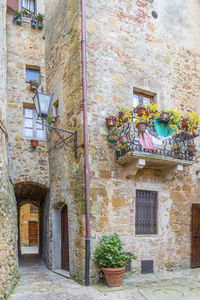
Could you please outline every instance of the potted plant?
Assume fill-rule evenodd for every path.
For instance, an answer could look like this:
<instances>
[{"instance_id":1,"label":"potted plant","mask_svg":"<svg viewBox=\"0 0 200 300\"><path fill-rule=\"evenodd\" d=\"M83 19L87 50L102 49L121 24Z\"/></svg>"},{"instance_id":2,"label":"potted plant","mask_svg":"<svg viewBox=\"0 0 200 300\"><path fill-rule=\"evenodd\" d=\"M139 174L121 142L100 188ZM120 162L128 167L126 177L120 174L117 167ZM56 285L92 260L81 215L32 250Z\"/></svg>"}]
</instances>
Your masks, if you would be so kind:
<instances>
[{"instance_id":1,"label":"potted plant","mask_svg":"<svg viewBox=\"0 0 200 300\"><path fill-rule=\"evenodd\" d=\"M36 148L38 144L38 140L36 139L31 139L31 146L34 148Z\"/></svg>"},{"instance_id":2,"label":"potted plant","mask_svg":"<svg viewBox=\"0 0 200 300\"><path fill-rule=\"evenodd\" d=\"M115 116L108 116L106 119L107 126L110 127L115 126L117 121Z\"/></svg>"},{"instance_id":3,"label":"potted plant","mask_svg":"<svg viewBox=\"0 0 200 300\"><path fill-rule=\"evenodd\" d=\"M22 16L20 12L16 11L13 13L13 22L14 22L18 25L22 25Z\"/></svg>"},{"instance_id":4,"label":"potted plant","mask_svg":"<svg viewBox=\"0 0 200 300\"><path fill-rule=\"evenodd\" d=\"M165 111L169 116L169 120L168 125L174 135L175 134L180 133L181 125L182 127L183 118L179 111L172 108L172 109L167 110Z\"/></svg>"},{"instance_id":5,"label":"potted plant","mask_svg":"<svg viewBox=\"0 0 200 300\"><path fill-rule=\"evenodd\" d=\"M125 266L132 261L136 259L136 257L133 252L128 254L124 251L123 250L123 246L118 234L116 233L115 233L111 235L103 237L101 242L96 248L94 252L94 259L97 264L101 267L103 273L104 273L106 280L108 286L114 287L121 286L122 280L123 275L125 270Z\"/></svg>"},{"instance_id":6,"label":"potted plant","mask_svg":"<svg viewBox=\"0 0 200 300\"><path fill-rule=\"evenodd\" d=\"M187 130L188 134L189 133L192 137L195 132L196 134L197 129L200 124L200 122L199 115L196 113L189 113L185 116L187 117L183 120L185 122L185 126L184 129ZM182 126L183 128L183 124L182 122ZM187 127L186 125L187 123Z\"/></svg>"},{"instance_id":7,"label":"potted plant","mask_svg":"<svg viewBox=\"0 0 200 300\"><path fill-rule=\"evenodd\" d=\"M31 22L31 28L35 29L37 25L37 23L35 19L32 19Z\"/></svg>"},{"instance_id":8,"label":"potted plant","mask_svg":"<svg viewBox=\"0 0 200 300\"><path fill-rule=\"evenodd\" d=\"M144 114L146 113L146 107L142 105L138 105L136 108L136 111L139 117L140 117Z\"/></svg>"},{"instance_id":9,"label":"potted plant","mask_svg":"<svg viewBox=\"0 0 200 300\"><path fill-rule=\"evenodd\" d=\"M152 120L151 116L144 114L143 113L142 117L140 117L138 116L135 121L135 124L138 130L139 135L140 134L145 132L146 128L147 125L151 125L152 124Z\"/></svg>"},{"instance_id":10,"label":"potted plant","mask_svg":"<svg viewBox=\"0 0 200 300\"><path fill-rule=\"evenodd\" d=\"M30 89L31 91L35 91L39 86L39 83L35 80L30 80Z\"/></svg>"},{"instance_id":11,"label":"potted plant","mask_svg":"<svg viewBox=\"0 0 200 300\"><path fill-rule=\"evenodd\" d=\"M123 145L128 143L127 137L124 135L120 135L118 138L119 142Z\"/></svg>"},{"instance_id":12,"label":"potted plant","mask_svg":"<svg viewBox=\"0 0 200 300\"><path fill-rule=\"evenodd\" d=\"M45 18L45 16L43 14L39 13L35 16L35 20L37 21L37 25L38 29L42 29L43 27L43 22Z\"/></svg>"},{"instance_id":13,"label":"potted plant","mask_svg":"<svg viewBox=\"0 0 200 300\"><path fill-rule=\"evenodd\" d=\"M169 114L165 111L161 113L159 119L158 117L158 121L164 123L168 123L170 119Z\"/></svg>"}]
</instances>

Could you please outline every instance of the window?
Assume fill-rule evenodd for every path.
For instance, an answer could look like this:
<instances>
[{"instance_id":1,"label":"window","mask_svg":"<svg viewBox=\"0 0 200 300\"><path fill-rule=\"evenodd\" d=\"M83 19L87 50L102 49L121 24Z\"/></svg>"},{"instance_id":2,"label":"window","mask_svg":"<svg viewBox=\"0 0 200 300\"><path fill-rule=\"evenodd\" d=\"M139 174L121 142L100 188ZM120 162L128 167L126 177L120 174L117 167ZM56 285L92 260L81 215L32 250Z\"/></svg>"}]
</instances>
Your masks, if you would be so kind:
<instances>
[{"instance_id":1,"label":"window","mask_svg":"<svg viewBox=\"0 0 200 300\"><path fill-rule=\"evenodd\" d=\"M138 234L156 234L157 232L157 192L151 191L137 190L136 193L136 212L135 229L135 233Z\"/></svg>"},{"instance_id":2,"label":"window","mask_svg":"<svg viewBox=\"0 0 200 300\"><path fill-rule=\"evenodd\" d=\"M22 10L24 9L30 12L35 13L36 13L36 9L35 0L22 0Z\"/></svg>"},{"instance_id":3,"label":"window","mask_svg":"<svg viewBox=\"0 0 200 300\"><path fill-rule=\"evenodd\" d=\"M37 207L33 206L35 205L30 205L30 212L31 214L35 214L39 212L38 211Z\"/></svg>"},{"instance_id":4,"label":"window","mask_svg":"<svg viewBox=\"0 0 200 300\"><path fill-rule=\"evenodd\" d=\"M42 122L43 121L39 118L38 118L35 110L31 108L25 107L24 108L24 137L27 138L45 139L45 129L43 125L36 123L36 121Z\"/></svg>"},{"instance_id":5,"label":"window","mask_svg":"<svg viewBox=\"0 0 200 300\"><path fill-rule=\"evenodd\" d=\"M41 70L37 69L26 68L26 82L30 82L30 80L36 80L39 84L40 82L40 71Z\"/></svg>"},{"instance_id":6,"label":"window","mask_svg":"<svg viewBox=\"0 0 200 300\"><path fill-rule=\"evenodd\" d=\"M139 104L149 104L154 102L153 96L134 91L133 96L133 106L135 107Z\"/></svg>"},{"instance_id":7,"label":"window","mask_svg":"<svg viewBox=\"0 0 200 300\"><path fill-rule=\"evenodd\" d=\"M59 101L57 100L53 105L53 116L58 116L59 114Z\"/></svg>"}]
</instances>

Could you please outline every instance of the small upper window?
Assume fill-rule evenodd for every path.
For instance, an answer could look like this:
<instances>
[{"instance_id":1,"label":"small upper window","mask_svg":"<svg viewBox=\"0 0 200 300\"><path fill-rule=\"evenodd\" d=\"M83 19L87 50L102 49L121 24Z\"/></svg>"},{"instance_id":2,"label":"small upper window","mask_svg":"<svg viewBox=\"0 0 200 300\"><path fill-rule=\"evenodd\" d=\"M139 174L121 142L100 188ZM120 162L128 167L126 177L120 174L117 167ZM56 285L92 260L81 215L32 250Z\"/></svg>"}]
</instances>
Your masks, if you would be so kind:
<instances>
[{"instance_id":1,"label":"small upper window","mask_svg":"<svg viewBox=\"0 0 200 300\"><path fill-rule=\"evenodd\" d=\"M26 82L30 82L30 80L33 80L38 82L39 84L40 82L40 70L36 69L26 68Z\"/></svg>"},{"instance_id":2,"label":"small upper window","mask_svg":"<svg viewBox=\"0 0 200 300\"><path fill-rule=\"evenodd\" d=\"M55 116L55 117L59 115L59 101L57 100L53 105L53 116Z\"/></svg>"},{"instance_id":3,"label":"small upper window","mask_svg":"<svg viewBox=\"0 0 200 300\"><path fill-rule=\"evenodd\" d=\"M24 10L24 9L30 12L35 14L36 13L36 9L35 0L22 0L22 10Z\"/></svg>"},{"instance_id":4,"label":"small upper window","mask_svg":"<svg viewBox=\"0 0 200 300\"><path fill-rule=\"evenodd\" d=\"M150 104L154 103L154 98L153 96L138 92L135 92L134 90L133 97L133 106L135 107L140 104L142 105L143 103L143 105Z\"/></svg>"},{"instance_id":5,"label":"small upper window","mask_svg":"<svg viewBox=\"0 0 200 300\"><path fill-rule=\"evenodd\" d=\"M31 204L30 207L30 213L33 214L37 214L38 212L38 211L37 207Z\"/></svg>"}]
</instances>

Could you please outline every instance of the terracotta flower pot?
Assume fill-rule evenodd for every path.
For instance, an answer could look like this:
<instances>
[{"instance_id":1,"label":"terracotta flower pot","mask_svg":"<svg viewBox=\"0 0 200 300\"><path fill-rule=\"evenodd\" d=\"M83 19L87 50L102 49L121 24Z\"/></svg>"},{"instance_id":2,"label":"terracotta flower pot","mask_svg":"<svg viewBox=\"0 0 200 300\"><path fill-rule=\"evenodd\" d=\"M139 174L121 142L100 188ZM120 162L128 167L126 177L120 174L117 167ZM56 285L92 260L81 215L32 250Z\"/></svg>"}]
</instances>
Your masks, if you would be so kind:
<instances>
[{"instance_id":1,"label":"terracotta flower pot","mask_svg":"<svg viewBox=\"0 0 200 300\"><path fill-rule=\"evenodd\" d=\"M119 136L119 138L118 139L121 144L125 144L129 142L128 141L126 137L127 136Z\"/></svg>"},{"instance_id":2,"label":"terracotta flower pot","mask_svg":"<svg viewBox=\"0 0 200 300\"><path fill-rule=\"evenodd\" d=\"M107 126L109 127L117 125L116 124L116 117L114 116L110 116L106 118Z\"/></svg>"},{"instance_id":3,"label":"terracotta flower pot","mask_svg":"<svg viewBox=\"0 0 200 300\"><path fill-rule=\"evenodd\" d=\"M31 145L33 148L37 147L38 143L38 140L34 139L31 139Z\"/></svg>"},{"instance_id":4,"label":"terracotta flower pot","mask_svg":"<svg viewBox=\"0 0 200 300\"><path fill-rule=\"evenodd\" d=\"M124 115L125 117L125 112L123 111L121 112L119 112L118 117L118 121L121 123L126 123L128 120L127 116L125 119Z\"/></svg>"},{"instance_id":5,"label":"terracotta flower pot","mask_svg":"<svg viewBox=\"0 0 200 300\"><path fill-rule=\"evenodd\" d=\"M195 145L191 145L193 144L189 145L191 144L187 145L187 150L191 151L195 151Z\"/></svg>"},{"instance_id":6,"label":"terracotta flower pot","mask_svg":"<svg viewBox=\"0 0 200 300\"><path fill-rule=\"evenodd\" d=\"M56 117L54 115L52 118L52 123L55 123L56 121Z\"/></svg>"},{"instance_id":7,"label":"terracotta flower pot","mask_svg":"<svg viewBox=\"0 0 200 300\"><path fill-rule=\"evenodd\" d=\"M140 108L137 108L137 113L140 118L146 111L146 108L142 107L138 107Z\"/></svg>"},{"instance_id":8,"label":"terracotta flower pot","mask_svg":"<svg viewBox=\"0 0 200 300\"><path fill-rule=\"evenodd\" d=\"M125 265L124 267L118 268L106 268L102 267L102 272L103 272L106 279L107 285L111 287L117 287L121 286L122 282L122 278L125 271Z\"/></svg>"},{"instance_id":9,"label":"terracotta flower pot","mask_svg":"<svg viewBox=\"0 0 200 300\"><path fill-rule=\"evenodd\" d=\"M182 128L187 129L188 129L188 120L187 119L183 119L182 124Z\"/></svg>"},{"instance_id":10,"label":"terracotta flower pot","mask_svg":"<svg viewBox=\"0 0 200 300\"><path fill-rule=\"evenodd\" d=\"M36 91L36 88L34 84L33 85L34 80L30 80L30 90L34 92Z\"/></svg>"},{"instance_id":11,"label":"terracotta flower pot","mask_svg":"<svg viewBox=\"0 0 200 300\"><path fill-rule=\"evenodd\" d=\"M144 133L146 129L146 123L142 122L140 124L139 122L136 126L138 130L139 133Z\"/></svg>"},{"instance_id":12,"label":"terracotta flower pot","mask_svg":"<svg viewBox=\"0 0 200 300\"><path fill-rule=\"evenodd\" d=\"M165 112L163 112L162 114L161 112L160 119L159 117L158 121L164 123L168 123L170 118L169 119L169 114Z\"/></svg>"}]
</instances>

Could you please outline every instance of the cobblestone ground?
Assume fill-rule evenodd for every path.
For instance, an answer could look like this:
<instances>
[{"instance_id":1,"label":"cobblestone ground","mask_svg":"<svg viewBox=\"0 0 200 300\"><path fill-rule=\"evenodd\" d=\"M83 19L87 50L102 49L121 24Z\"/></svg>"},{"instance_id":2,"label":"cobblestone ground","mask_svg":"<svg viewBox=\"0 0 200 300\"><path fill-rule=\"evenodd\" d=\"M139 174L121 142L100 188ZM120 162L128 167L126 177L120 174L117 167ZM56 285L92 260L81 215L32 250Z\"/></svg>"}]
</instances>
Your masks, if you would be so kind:
<instances>
[{"instance_id":1,"label":"cobblestone ground","mask_svg":"<svg viewBox=\"0 0 200 300\"><path fill-rule=\"evenodd\" d=\"M168 272L156 274L140 275L133 274L126 275L123 281L123 286L117 289L109 288L104 285L98 285L90 287L82 286L74 281L61 276L49 271L41 260L38 255L24 255L21 262L20 273L20 281L11 295L10 295L9 300L52 300L56 299L69 300L123 300L187 300L200 300L200 269L190 269L173 272Z\"/></svg>"}]
</instances>

